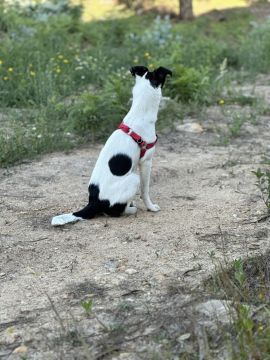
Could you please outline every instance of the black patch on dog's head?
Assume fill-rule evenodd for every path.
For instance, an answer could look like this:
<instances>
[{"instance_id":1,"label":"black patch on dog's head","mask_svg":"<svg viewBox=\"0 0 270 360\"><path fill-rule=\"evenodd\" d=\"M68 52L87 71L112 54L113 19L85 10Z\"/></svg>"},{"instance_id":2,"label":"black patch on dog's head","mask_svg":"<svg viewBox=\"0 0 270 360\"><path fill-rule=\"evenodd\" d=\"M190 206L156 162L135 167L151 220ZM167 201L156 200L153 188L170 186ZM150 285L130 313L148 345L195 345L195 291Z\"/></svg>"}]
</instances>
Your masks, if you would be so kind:
<instances>
[{"instance_id":1,"label":"black patch on dog's head","mask_svg":"<svg viewBox=\"0 0 270 360\"><path fill-rule=\"evenodd\" d=\"M152 72L148 72L146 76L146 79L149 79L150 82L153 87L156 88L160 86L162 88L165 82L167 74L168 75L172 76L172 71L168 69L163 67L160 67Z\"/></svg>"},{"instance_id":2,"label":"black patch on dog's head","mask_svg":"<svg viewBox=\"0 0 270 360\"><path fill-rule=\"evenodd\" d=\"M110 170L112 174L118 176L122 176L129 172L132 166L132 161L130 157L124 154L118 154L116 155L115 155L110 159L108 163Z\"/></svg>"},{"instance_id":3,"label":"black patch on dog's head","mask_svg":"<svg viewBox=\"0 0 270 360\"><path fill-rule=\"evenodd\" d=\"M135 66L130 68L130 71L132 75L133 76L137 75L141 77L147 72L149 71L147 67L143 66Z\"/></svg>"}]
</instances>

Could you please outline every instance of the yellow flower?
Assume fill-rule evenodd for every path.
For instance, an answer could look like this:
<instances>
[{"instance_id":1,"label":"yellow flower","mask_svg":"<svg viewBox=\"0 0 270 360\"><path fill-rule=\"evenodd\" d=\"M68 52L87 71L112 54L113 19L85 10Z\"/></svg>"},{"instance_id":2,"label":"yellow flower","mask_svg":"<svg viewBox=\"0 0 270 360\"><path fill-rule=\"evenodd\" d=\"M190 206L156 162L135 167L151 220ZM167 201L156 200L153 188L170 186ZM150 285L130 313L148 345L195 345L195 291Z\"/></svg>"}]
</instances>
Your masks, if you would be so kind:
<instances>
[{"instance_id":1,"label":"yellow flower","mask_svg":"<svg viewBox=\"0 0 270 360\"><path fill-rule=\"evenodd\" d=\"M261 326L258 326L258 331L261 332L265 329L264 328L263 325L259 325Z\"/></svg>"},{"instance_id":2,"label":"yellow flower","mask_svg":"<svg viewBox=\"0 0 270 360\"><path fill-rule=\"evenodd\" d=\"M59 54L61 55L58 55L59 60L60 59L63 59L63 55Z\"/></svg>"},{"instance_id":3,"label":"yellow flower","mask_svg":"<svg viewBox=\"0 0 270 360\"><path fill-rule=\"evenodd\" d=\"M264 299L264 294L263 293L259 293L258 296L260 300Z\"/></svg>"},{"instance_id":4,"label":"yellow flower","mask_svg":"<svg viewBox=\"0 0 270 360\"><path fill-rule=\"evenodd\" d=\"M63 62L63 63L68 64L69 62L69 60L68 59L64 59Z\"/></svg>"},{"instance_id":5,"label":"yellow flower","mask_svg":"<svg viewBox=\"0 0 270 360\"><path fill-rule=\"evenodd\" d=\"M30 71L30 75L33 77L37 76L35 75L37 74L33 71Z\"/></svg>"},{"instance_id":6,"label":"yellow flower","mask_svg":"<svg viewBox=\"0 0 270 360\"><path fill-rule=\"evenodd\" d=\"M225 101L222 99L221 98L218 102L219 105L224 105Z\"/></svg>"},{"instance_id":7,"label":"yellow flower","mask_svg":"<svg viewBox=\"0 0 270 360\"><path fill-rule=\"evenodd\" d=\"M133 63L138 63L138 58L134 58Z\"/></svg>"},{"instance_id":8,"label":"yellow flower","mask_svg":"<svg viewBox=\"0 0 270 360\"><path fill-rule=\"evenodd\" d=\"M9 67L8 70L8 72L12 73L13 72L13 68L11 67Z\"/></svg>"},{"instance_id":9,"label":"yellow flower","mask_svg":"<svg viewBox=\"0 0 270 360\"><path fill-rule=\"evenodd\" d=\"M154 64L150 63L152 64L149 64L149 68L152 69L154 68Z\"/></svg>"},{"instance_id":10,"label":"yellow flower","mask_svg":"<svg viewBox=\"0 0 270 360\"><path fill-rule=\"evenodd\" d=\"M55 72L58 73L62 72L61 71L61 69L60 68L56 68Z\"/></svg>"},{"instance_id":11,"label":"yellow flower","mask_svg":"<svg viewBox=\"0 0 270 360\"><path fill-rule=\"evenodd\" d=\"M7 81L9 78L6 76L4 76L3 79L5 81Z\"/></svg>"},{"instance_id":12,"label":"yellow flower","mask_svg":"<svg viewBox=\"0 0 270 360\"><path fill-rule=\"evenodd\" d=\"M4 64L3 63L3 62L0 58L0 65Z\"/></svg>"},{"instance_id":13,"label":"yellow flower","mask_svg":"<svg viewBox=\"0 0 270 360\"><path fill-rule=\"evenodd\" d=\"M147 52L146 51L144 55L146 58L150 58L150 54Z\"/></svg>"}]
</instances>

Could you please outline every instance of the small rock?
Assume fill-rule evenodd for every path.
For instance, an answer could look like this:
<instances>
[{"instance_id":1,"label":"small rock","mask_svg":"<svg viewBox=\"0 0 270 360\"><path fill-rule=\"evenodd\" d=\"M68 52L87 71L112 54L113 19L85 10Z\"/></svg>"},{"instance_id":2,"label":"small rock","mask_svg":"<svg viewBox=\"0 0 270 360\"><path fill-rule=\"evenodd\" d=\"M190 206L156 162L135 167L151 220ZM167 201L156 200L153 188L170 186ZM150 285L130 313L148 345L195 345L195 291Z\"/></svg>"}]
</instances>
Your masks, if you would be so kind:
<instances>
[{"instance_id":1,"label":"small rock","mask_svg":"<svg viewBox=\"0 0 270 360\"><path fill-rule=\"evenodd\" d=\"M3 277L7 274L3 272L4 273L0 273L0 277Z\"/></svg>"},{"instance_id":2,"label":"small rock","mask_svg":"<svg viewBox=\"0 0 270 360\"><path fill-rule=\"evenodd\" d=\"M129 352L124 352L120 354L116 357L113 357L112 360L128 360L133 359L135 358L131 357L131 353Z\"/></svg>"},{"instance_id":3,"label":"small rock","mask_svg":"<svg viewBox=\"0 0 270 360\"><path fill-rule=\"evenodd\" d=\"M27 347L23 345L20 346L14 349L13 353L18 354L24 353L27 352Z\"/></svg>"},{"instance_id":4,"label":"small rock","mask_svg":"<svg viewBox=\"0 0 270 360\"><path fill-rule=\"evenodd\" d=\"M126 269L125 272L130 275L134 274L138 272L136 269L128 268L130 269Z\"/></svg>"},{"instance_id":5,"label":"small rock","mask_svg":"<svg viewBox=\"0 0 270 360\"><path fill-rule=\"evenodd\" d=\"M176 125L176 130L182 132L198 133L202 133L203 131L203 130L202 126L198 123L184 123L186 124L182 124Z\"/></svg>"},{"instance_id":6,"label":"small rock","mask_svg":"<svg viewBox=\"0 0 270 360\"><path fill-rule=\"evenodd\" d=\"M108 271L112 272L116 271L117 266L118 264L117 260L113 259L111 259L107 261L106 262L104 265L104 266Z\"/></svg>"},{"instance_id":7,"label":"small rock","mask_svg":"<svg viewBox=\"0 0 270 360\"><path fill-rule=\"evenodd\" d=\"M253 244L250 244L248 248L251 250L256 250L260 248L260 244L255 243L251 243Z\"/></svg>"},{"instance_id":8,"label":"small rock","mask_svg":"<svg viewBox=\"0 0 270 360\"><path fill-rule=\"evenodd\" d=\"M182 342L190 338L191 334L190 333L186 333L181 335L177 338L178 342Z\"/></svg>"},{"instance_id":9,"label":"small rock","mask_svg":"<svg viewBox=\"0 0 270 360\"><path fill-rule=\"evenodd\" d=\"M230 301L212 299L205 302L197 305L196 307L196 311L212 320L225 325L231 323L232 317L235 312L235 310L233 309Z\"/></svg>"},{"instance_id":10,"label":"small rock","mask_svg":"<svg viewBox=\"0 0 270 360\"><path fill-rule=\"evenodd\" d=\"M141 239L141 235L137 234L137 236L136 234L134 238L137 239L135 240Z\"/></svg>"},{"instance_id":11,"label":"small rock","mask_svg":"<svg viewBox=\"0 0 270 360\"><path fill-rule=\"evenodd\" d=\"M129 243L133 241L133 238L131 236L127 235L125 238L125 242L124 240L125 243Z\"/></svg>"}]
</instances>

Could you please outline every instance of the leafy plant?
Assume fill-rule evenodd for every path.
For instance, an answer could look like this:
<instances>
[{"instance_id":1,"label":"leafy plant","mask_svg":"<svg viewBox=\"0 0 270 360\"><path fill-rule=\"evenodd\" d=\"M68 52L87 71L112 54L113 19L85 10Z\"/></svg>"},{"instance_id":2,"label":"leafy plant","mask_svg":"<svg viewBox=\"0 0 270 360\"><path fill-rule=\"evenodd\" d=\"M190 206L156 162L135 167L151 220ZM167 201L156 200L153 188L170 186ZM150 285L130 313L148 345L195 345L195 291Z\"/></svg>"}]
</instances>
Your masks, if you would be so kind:
<instances>
[{"instance_id":1,"label":"leafy plant","mask_svg":"<svg viewBox=\"0 0 270 360\"><path fill-rule=\"evenodd\" d=\"M233 264L234 270L234 278L238 284L242 287L245 281L245 275L243 267L243 263L242 259L236 259L238 260L234 260Z\"/></svg>"},{"instance_id":2,"label":"leafy plant","mask_svg":"<svg viewBox=\"0 0 270 360\"><path fill-rule=\"evenodd\" d=\"M92 312L93 305L93 301L91 298L90 300L84 301L81 302L81 305L85 311L86 315L89 316Z\"/></svg>"},{"instance_id":3,"label":"leafy plant","mask_svg":"<svg viewBox=\"0 0 270 360\"><path fill-rule=\"evenodd\" d=\"M256 185L258 188L260 190L262 199L265 204L267 208L268 213L270 213L270 171L268 170L263 171L259 168L258 167L257 171L252 171L252 173L256 176L257 180Z\"/></svg>"},{"instance_id":4,"label":"leafy plant","mask_svg":"<svg viewBox=\"0 0 270 360\"><path fill-rule=\"evenodd\" d=\"M182 65L179 65L174 68L174 74L172 79L169 84L170 91L171 95L176 97L181 100L185 102L192 101L205 102L206 98L209 91L210 84L210 80L208 70L203 68L199 70L194 68L189 68Z\"/></svg>"}]
</instances>

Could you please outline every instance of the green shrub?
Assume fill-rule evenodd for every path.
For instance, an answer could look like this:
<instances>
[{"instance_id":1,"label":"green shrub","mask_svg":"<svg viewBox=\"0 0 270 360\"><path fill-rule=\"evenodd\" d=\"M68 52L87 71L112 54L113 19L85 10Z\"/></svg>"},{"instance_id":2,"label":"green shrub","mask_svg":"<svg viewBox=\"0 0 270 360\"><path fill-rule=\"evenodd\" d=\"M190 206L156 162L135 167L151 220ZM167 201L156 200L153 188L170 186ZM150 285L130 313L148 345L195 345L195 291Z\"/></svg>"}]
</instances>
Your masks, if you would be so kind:
<instances>
[{"instance_id":1,"label":"green shrub","mask_svg":"<svg viewBox=\"0 0 270 360\"><path fill-rule=\"evenodd\" d=\"M75 103L69 107L69 119L76 132L82 136L93 139L99 138L105 135L106 136L121 122L129 107L128 101L131 96L130 81L131 76L126 74L125 70L123 69L118 72L108 77L102 90L98 92L85 92L75 99Z\"/></svg>"},{"instance_id":2,"label":"green shrub","mask_svg":"<svg viewBox=\"0 0 270 360\"><path fill-rule=\"evenodd\" d=\"M248 36L243 39L242 44L239 50L240 63L243 67L251 72L255 73L262 72L266 72L270 70L270 22L269 20L265 23L261 24L253 23L254 28L253 29Z\"/></svg>"},{"instance_id":3,"label":"green shrub","mask_svg":"<svg viewBox=\"0 0 270 360\"><path fill-rule=\"evenodd\" d=\"M173 70L173 77L169 84L169 91L173 97L176 97L181 100L185 102L193 101L204 102L206 101L210 86L210 81L207 69L198 70L194 68L188 68L181 65L177 65Z\"/></svg>"}]
</instances>

